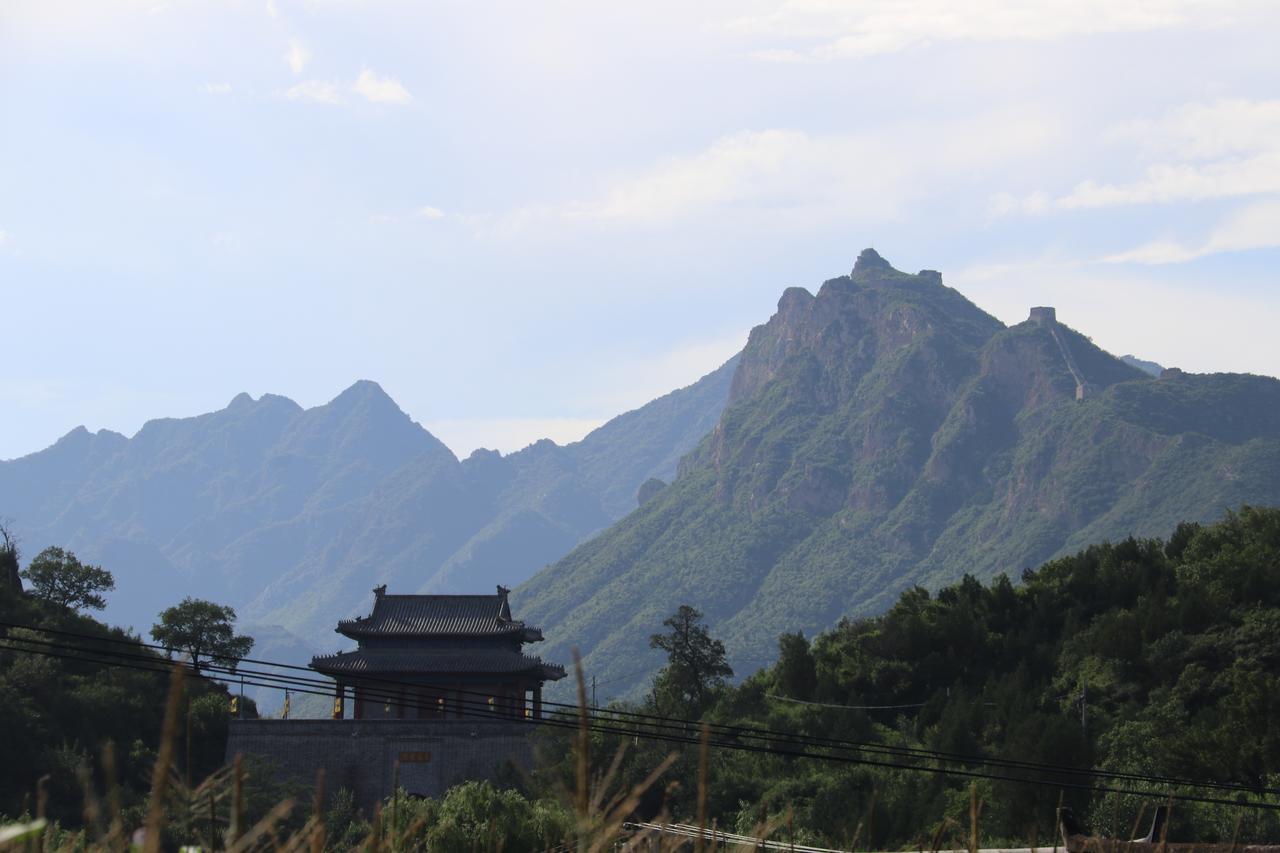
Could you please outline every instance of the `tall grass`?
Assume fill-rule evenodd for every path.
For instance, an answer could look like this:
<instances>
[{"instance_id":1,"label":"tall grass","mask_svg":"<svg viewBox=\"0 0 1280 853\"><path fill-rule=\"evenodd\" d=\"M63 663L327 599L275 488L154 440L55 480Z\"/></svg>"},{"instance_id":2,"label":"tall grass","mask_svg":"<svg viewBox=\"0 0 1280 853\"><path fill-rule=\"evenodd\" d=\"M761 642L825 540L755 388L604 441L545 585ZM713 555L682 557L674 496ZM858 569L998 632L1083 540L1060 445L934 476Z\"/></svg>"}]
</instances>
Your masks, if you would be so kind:
<instances>
[{"instance_id":1,"label":"tall grass","mask_svg":"<svg viewBox=\"0 0 1280 853\"><path fill-rule=\"evenodd\" d=\"M122 810L116 755L110 743L103 749L101 765L106 795L98 793L88 766L78 772L84 799L82 829L71 833L47 822L48 776L38 781L35 818L0 828L0 851L112 851L158 851L175 848L174 833L194 842L192 849L238 853L253 851L316 853L345 847L374 853L447 849L432 844L430 823L398 789L398 763L387 813L378 805L362 838L332 838L326 825L324 772L319 771L306 820L294 815L299 801L286 797L273 805L251 826L246 826L245 767L239 756L195 786L173 763L183 713L184 669L174 667L144 821L131 834ZM575 650L574 659L580 722L573 739L574 789L560 791L560 800L573 818L563 837L546 844L543 849L557 853L640 853L750 851L786 830L786 839L772 844L795 850L792 808L769 821L763 805L751 839L730 838L709 821L709 730L704 724L698 748L696 828L680 825L683 837L666 830L674 826L665 804L656 818L641 825L631 822L641 802L677 760L677 753L668 754L643 780L629 787L617 782L628 748L624 740L605 769L596 770L592 759L589 712L581 662ZM969 790L968 827L946 816L914 849L937 852L943 849L979 853L982 804L976 784ZM1143 843L1062 835L1063 852L1168 853L1168 819L1164 820L1158 839ZM504 853L515 850L490 819L487 831L469 837L472 853ZM859 837L870 837L876 795L873 790L870 806L854 833L850 849L857 850ZM1239 820L1231 845L1200 845L1201 852L1238 853ZM1135 838L1146 813L1145 804L1138 814L1130 839Z\"/></svg>"}]
</instances>

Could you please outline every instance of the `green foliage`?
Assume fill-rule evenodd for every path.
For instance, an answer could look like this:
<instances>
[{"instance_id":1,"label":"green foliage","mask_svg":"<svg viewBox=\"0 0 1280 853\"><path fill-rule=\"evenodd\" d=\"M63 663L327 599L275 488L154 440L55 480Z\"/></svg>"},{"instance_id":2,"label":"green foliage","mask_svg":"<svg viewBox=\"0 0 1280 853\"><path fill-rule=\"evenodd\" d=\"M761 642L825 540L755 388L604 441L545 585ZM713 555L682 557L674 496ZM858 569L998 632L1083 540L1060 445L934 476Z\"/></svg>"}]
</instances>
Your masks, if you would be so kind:
<instances>
[{"instance_id":1,"label":"green foliage","mask_svg":"<svg viewBox=\"0 0 1280 853\"><path fill-rule=\"evenodd\" d=\"M779 639L779 655L775 670L777 684L783 695L803 700L811 697L816 687L817 681L816 664L810 652L810 647L802 632L783 634Z\"/></svg>"},{"instance_id":2,"label":"green foliage","mask_svg":"<svg viewBox=\"0 0 1280 853\"><path fill-rule=\"evenodd\" d=\"M59 658L13 649L14 643L0 649L0 729L4 734L3 759L0 763L0 814L14 815L35 804L38 779L48 776L49 818L71 827L82 823L83 799L82 769L87 769L99 791L114 787L124 810L135 815L142 814L158 743L168 687L168 677L161 673L105 665L85 658ZM108 626L38 594L17 595L0 585L0 621L41 626L46 629L87 635L74 643L89 652L124 653L145 659L153 653L127 632ZM186 680L192 715L191 777L195 784L221 765L225 753L227 693L221 686L199 679ZM66 642L60 634L9 628L8 638ZM184 778L187 774L185 749L179 749L179 765ZM162 666L164 659L155 655L155 663Z\"/></svg>"},{"instance_id":3,"label":"green foliage","mask_svg":"<svg viewBox=\"0 0 1280 853\"><path fill-rule=\"evenodd\" d=\"M499 788L487 781L468 781L450 788L441 800L413 796L401 789L380 804L380 818L377 828L382 845L388 849L410 849L438 853L469 850L540 851L555 848L573 836L574 820L568 809L555 799L530 800L516 790ZM376 826L358 812L352 792L341 788L331 798L325 821L328 839L327 848L334 851L360 849L372 836Z\"/></svg>"},{"instance_id":4,"label":"green foliage","mask_svg":"<svg viewBox=\"0 0 1280 853\"><path fill-rule=\"evenodd\" d=\"M21 575L30 582L32 594L57 606L75 610L88 609L103 610L107 602L101 594L115 589L115 582L110 572L100 567L81 563L72 552L52 546L40 552Z\"/></svg>"},{"instance_id":5,"label":"green foliage","mask_svg":"<svg viewBox=\"0 0 1280 853\"><path fill-rule=\"evenodd\" d=\"M670 629L667 633L650 635L650 647L666 651L669 661L655 678L652 694L654 705L660 712L680 716L699 716L733 671L725 659L724 643L710 637L699 610L682 604L674 614L663 621L663 625Z\"/></svg>"},{"instance_id":6,"label":"green foliage","mask_svg":"<svg viewBox=\"0 0 1280 853\"><path fill-rule=\"evenodd\" d=\"M644 646L652 625L682 602L697 606L734 661L770 658L780 633L829 629L841 618L881 614L915 584L933 590L970 575L985 582L1077 551L1095 541L1167 535L1181 521L1207 523L1240 504L1280 505L1280 380L1223 374L1151 379L1061 324L1054 332L1030 322L1005 328L930 274L904 275L879 261L825 283L816 295L790 289L770 322L754 330L739 363L729 404L716 428L681 464L680 476L622 520L530 580L515 593L519 616L546 629L545 658L566 660L573 646L587 651L584 666L619 694L638 699L663 661ZM1081 401L1059 341L1066 347L1091 390Z\"/></svg>"},{"instance_id":7,"label":"green foliage","mask_svg":"<svg viewBox=\"0 0 1280 853\"><path fill-rule=\"evenodd\" d=\"M22 586L19 563L20 555L18 544L10 529L4 522L0 520L0 595L10 595L22 592Z\"/></svg>"},{"instance_id":8,"label":"green foliage","mask_svg":"<svg viewBox=\"0 0 1280 853\"><path fill-rule=\"evenodd\" d=\"M1093 546L1025 573L1017 586L1003 575L986 585L969 576L934 593L910 587L879 617L845 620L807 644L799 634L782 635L778 663L721 692L703 717L719 723L760 726L807 735L931 749L966 755L1273 787L1280 776L1280 509L1245 507L1213 525L1182 524L1167 541L1134 538ZM718 824L747 831L765 817L776 818L791 809L803 838L828 846L849 845L858 831L862 848L893 849L930 843L929 832L945 815L967 826L969 780L771 755L713 750L709 770L709 811ZM985 781L981 786L983 846L1050 843L1059 790L1015 781ZM1244 815L1240 840L1265 841L1280 837L1280 815L1192 803L1175 805L1172 840L1229 841L1237 815ZM1137 797L1066 790L1065 799L1095 831L1125 838L1143 802ZM697 786L697 749L687 748L662 782L676 784L664 802L676 819L693 819ZM666 746L639 744L628 756L618 774L630 781L657 764ZM592 742L593 754L608 756L627 739L603 735ZM551 789L567 777L563 763L543 783ZM967 839L951 839L944 846L967 846ZM1169 789L1147 783L1158 798ZM649 816L664 805L651 801Z\"/></svg>"},{"instance_id":9,"label":"green foliage","mask_svg":"<svg viewBox=\"0 0 1280 853\"><path fill-rule=\"evenodd\" d=\"M187 596L179 605L168 608L160 614L160 622L152 627L151 636L157 643L172 649L186 651L193 665L198 667L202 657L235 669L239 659L248 655L254 644L253 638L234 634L235 609Z\"/></svg>"}]
</instances>

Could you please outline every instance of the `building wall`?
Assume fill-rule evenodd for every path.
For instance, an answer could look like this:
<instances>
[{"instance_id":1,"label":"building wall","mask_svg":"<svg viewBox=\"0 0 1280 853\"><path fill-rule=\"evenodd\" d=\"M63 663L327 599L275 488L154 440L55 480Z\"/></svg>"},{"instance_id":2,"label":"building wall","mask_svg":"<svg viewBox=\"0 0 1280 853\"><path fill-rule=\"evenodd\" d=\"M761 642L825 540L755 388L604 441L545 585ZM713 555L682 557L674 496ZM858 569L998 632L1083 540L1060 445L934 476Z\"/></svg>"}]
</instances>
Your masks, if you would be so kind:
<instances>
[{"instance_id":1,"label":"building wall","mask_svg":"<svg viewBox=\"0 0 1280 853\"><path fill-rule=\"evenodd\" d=\"M272 763L278 779L293 778L312 785L320 768L325 769L326 791L348 788L368 816L376 803L391 795L396 762L400 760L400 787L412 794L438 798L451 786L467 780L492 779L509 764L525 769L531 764L530 725L516 721L462 720L425 721L409 720L231 720L226 757L255 755Z\"/></svg>"}]
</instances>

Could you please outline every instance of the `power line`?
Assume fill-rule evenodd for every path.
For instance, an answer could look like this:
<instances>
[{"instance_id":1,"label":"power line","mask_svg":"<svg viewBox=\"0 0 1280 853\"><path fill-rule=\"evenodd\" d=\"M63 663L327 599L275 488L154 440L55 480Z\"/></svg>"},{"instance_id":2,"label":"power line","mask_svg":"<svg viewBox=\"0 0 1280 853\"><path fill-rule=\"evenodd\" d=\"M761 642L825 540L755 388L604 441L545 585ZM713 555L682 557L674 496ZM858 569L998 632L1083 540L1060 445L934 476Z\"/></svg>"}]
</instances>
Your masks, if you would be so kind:
<instances>
[{"instance_id":1,"label":"power line","mask_svg":"<svg viewBox=\"0 0 1280 853\"><path fill-rule=\"evenodd\" d=\"M837 709L860 710L883 710L917 708L924 707L927 703L894 704L884 705L846 705L803 700L772 694L765 694L766 698L802 705Z\"/></svg>"},{"instance_id":2,"label":"power line","mask_svg":"<svg viewBox=\"0 0 1280 853\"><path fill-rule=\"evenodd\" d=\"M899 750L871 750L854 742L721 725L708 727L716 733L716 747L803 757L889 768L1097 791L1159 797L1169 794L1087 785L1061 780L1055 782L951 768L922 766L869 759L861 756L810 753L809 748L846 749L901 758L920 758L954 762L959 759L944 753L923 750L913 754ZM614 711L601 718L587 717L593 731L684 744L697 744L701 725L698 721ZM1257 795L1279 793L1272 789L1135 774L1121 774L1035 763L974 759L970 763L1012 770L1104 778L1196 788L1209 788ZM168 672L168 666L156 656L92 649L9 635L7 642L56 648L52 651L9 646L3 648L110 666L134 668L162 674ZM328 696L334 695L332 682L208 663L187 668L218 681L240 676L248 685ZM404 701L400 692L381 691L362 684L366 697L389 706L417 708L419 703ZM492 718L493 708L486 701L454 700L455 710L464 716ZM1174 794L1174 799L1222 804L1278 808L1268 803L1250 803ZM563 712L563 718L544 718L533 722L565 728L578 727L578 713ZM134 641L123 641L81 634L82 638L135 645ZM400 680L378 679L398 687L422 685ZM72 635L77 633L23 626L32 630ZM301 671L297 666L261 661L268 665ZM462 691L471 695L486 695L472 691ZM565 703L548 703L569 708Z\"/></svg>"},{"instance_id":3,"label":"power line","mask_svg":"<svg viewBox=\"0 0 1280 853\"><path fill-rule=\"evenodd\" d=\"M810 753L798 742L795 748L765 746L720 739L709 739L709 745L718 748L756 753L815 759L855 765L929 773L939 775L993 780L1102 793L1114 793L1157 799L1272 810L1280 810L1280 804L1241 801L1165 792L1091 785L1062 781L1053 781L1021 778L969 770L901 764L837 754ZM699 733L678 734L642 731L639 727L601 724L588 716L587 727L592 732L693 746L702 742ZM82 654L71 654L0 646L12 650L109 666L141 670L165 675L170 669L162 660L155 659L152 665L95 660ZM526 723L573 731L580 730L581 721L570 714L546 718L524 719ZM458 711L461 717L493 720L493 709L467 710L478 703L466 701ZM245 685L283 689L279 683L243 678ZM295 687L294 692L331 696L330 690ZM385 704L401 707L416 707L415 703L390 698ZM209 677L203 666L198 669L189 664L178 663L196 674ZM115 653L98 652L99 656L119 656Z\"/></svg>"},{"instance_id":4,"label":"power line","mask_svg":"<svg viewBox=\"0 0 1280 853\"><path fill-rule=\"evenodd\" d=\"M1114 779L1151 784L1162 784L1259 794L1278 794L1280 790L1229 783L1191 780L1145 774L1136 774L1007 759L997 759L910 747L903 747L789 733L768 729L712 723L708 727L717 734L737 741L743 738L771 743L797 744L824 748L851 749L855 751L900 758L917 758L1058 775ZM701 730L702 722L610 708L609 714L631 722L636 727L644 726L657 731L673 730L682 735ZM322 688L324 695L331 695L333 685L330 681L281 675L205 662L197 670L255 675L274 683L254 685L282 689L282 685L301 684ZM358 681L366 697L391 705L397 705L404 686L422 687L402 679L379 678L361 675ZM23 625L26 629L132 646L138 645L173 652L169 648L152 644ZM269 666L314 674L309 668L269 661L256 661ZM487 708L489 694L478 691L453 690L457 693L479 697ZM578 706L547 701L544 705L563 708L573 715ZM376 684L387 684L400 689L396 691L377 691ZM20 642L54 645L43 641L11 638ZM149 662L154 659L146 654L142 659ZM17 624L0 621L0 626Z\"/></svg>"}]
</instances>

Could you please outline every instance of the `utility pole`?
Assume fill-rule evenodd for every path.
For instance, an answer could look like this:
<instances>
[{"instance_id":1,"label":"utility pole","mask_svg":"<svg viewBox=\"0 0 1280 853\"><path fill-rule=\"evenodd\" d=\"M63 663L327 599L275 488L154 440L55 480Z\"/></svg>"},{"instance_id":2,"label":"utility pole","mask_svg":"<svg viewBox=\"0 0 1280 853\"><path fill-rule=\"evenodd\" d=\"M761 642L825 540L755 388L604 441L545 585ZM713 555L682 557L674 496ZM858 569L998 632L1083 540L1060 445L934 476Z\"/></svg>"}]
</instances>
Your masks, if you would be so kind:
<instances>
[{"instance_id":1,"label":"utility pole","mask_svg":"<svg viewBox=\"0 0 1280 853\"><path fill-rule=\"evenodd\" d=\"M1080 701L1080 714L1082 735L1087 735L1087 683L1082 686L1082 691Z\"/></svg>"},{"instance_id":2,"label":"utility pole","mask_svg":"<svg viewBox=\"0 0 1280 853\"><path fill-rule=\"evenodd\" d=\"M596 677L594 674L592 677L592 701L591 703L593 708L597 707L596 696Z\"/></svg>"}]
</instances>

